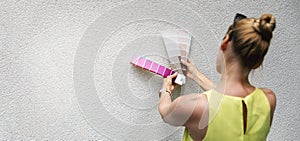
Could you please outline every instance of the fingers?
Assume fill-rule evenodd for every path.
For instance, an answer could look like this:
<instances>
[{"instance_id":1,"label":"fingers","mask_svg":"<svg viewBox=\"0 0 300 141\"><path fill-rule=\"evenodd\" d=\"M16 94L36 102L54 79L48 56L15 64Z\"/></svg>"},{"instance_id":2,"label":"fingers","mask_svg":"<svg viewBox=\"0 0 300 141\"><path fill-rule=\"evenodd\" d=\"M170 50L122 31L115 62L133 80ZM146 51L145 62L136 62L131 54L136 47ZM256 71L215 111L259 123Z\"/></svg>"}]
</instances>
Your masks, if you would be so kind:
<instances>
[{"instance_id":1,"label":"fingers","mask_svg":"<svg viewBox=\"0 0 300 141\"><path fill-rule=\"evenodd\" d=\"M175 72L175 73L167 77L171 78L171 79L176 77L178 73L179 72Z\"/></svg>"},{"instance_id":2,"label":"fingers","mask_svg":"<svg viewBox=\"0 0 300 141\"><path fill-rule=\"evenodd\" d=\"M173 91L175 87L176 86L172 85L171 84L170 91Z\"/></svg>"},{"instance_id":3,"label":"fingers","mask_svg":"<svg viewBox=\"0 0 300 141\"><path fill-rule=\"evenodd\" d=\"M162 87L166 89L168 89L172 91L174 89L175 85L172 84L172 79L176 77L178 73L179 72L176 72L166 78L163 79L163 82Z\"/></svg>"},{"instance_id":4,"label":"fingers","mask_svg":"<svg viewBox=\"0 0 300 141\"><path fill-rule=\"evenodd\" d=\"M192 64L192 63L191 59L187 59L187 61L186 61L182 59L181 58L181 63L187 66L188 64Z\"/></svg>"},{"instance_id":5,"label":"fingers","mask_svg":"<svg viewBox=\"0 0 300 141\"><path fill-rule=\"evenodd\" d=\"M185 65L186 66L187 66L187 62L185 60L181 59L181 63Z\"/></svg>"}]
</instances>

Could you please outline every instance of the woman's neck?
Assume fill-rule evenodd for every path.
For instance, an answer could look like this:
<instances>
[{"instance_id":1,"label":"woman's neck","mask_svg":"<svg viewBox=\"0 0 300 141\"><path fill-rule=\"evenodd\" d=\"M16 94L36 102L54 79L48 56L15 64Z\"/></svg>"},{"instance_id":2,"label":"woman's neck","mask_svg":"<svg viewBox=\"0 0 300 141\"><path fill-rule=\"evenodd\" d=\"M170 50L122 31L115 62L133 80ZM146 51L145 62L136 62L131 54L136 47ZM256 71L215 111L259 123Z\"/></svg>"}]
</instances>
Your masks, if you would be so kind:
<instances>
[{"instance_id":1,"label":"woman's neck","mask_svg":"<svg viewBox=\"0 0 300 141\"><path fill-rule=\"evenodd\" d=\"M232 91L232 88L234 88L238 91L240 90L244 90L250 87L252 87L248 79L249 72L250 72L249 70L242 67L237 63L235 64L229 64L225 67L223 67L227 69L223 69L221 73L221 78L220 82L216 85L216 89L228 92Z\"/></svg>"}]
</instances>

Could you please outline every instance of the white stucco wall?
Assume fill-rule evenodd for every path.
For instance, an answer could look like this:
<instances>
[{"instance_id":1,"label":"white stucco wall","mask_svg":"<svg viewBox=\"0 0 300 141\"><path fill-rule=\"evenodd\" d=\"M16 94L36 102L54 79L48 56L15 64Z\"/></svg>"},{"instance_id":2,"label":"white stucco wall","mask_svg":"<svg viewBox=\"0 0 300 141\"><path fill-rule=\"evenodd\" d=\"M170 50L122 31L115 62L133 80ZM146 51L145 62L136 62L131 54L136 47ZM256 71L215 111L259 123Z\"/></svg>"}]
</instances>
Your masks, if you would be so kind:
<instances>
[{"instance_id":1,"label":"white stucco wall","mask_svg":"<svg viewBox=\"0 0 300 141\"><path fill-rule=\"evenodd\" d=\"M258 86L271 88L277 94L277 107L273 123L268 140L300 140L300 117L299 112L300 104L299 49L297 49L300 34L299 17L299 0L287 1L232 1L178 1L156 0L122 1L48 1L20 0L18 1L0 1L0 7L0 139L18 140L41 139L57 140L61 139L96 140L180 140L182 135L182 129L169 126L163 123L158 113L157 108L158 97L157 92L160 88L162 78L135 68L129 64L129 59L132 54L139 54L168 66L166 55L159 31L172 28L185 28L193 34L191 58L205 74L214 80L218 80L214 65L218 46L234 16L238 11L252 17L258 17L263 13L268 12L274 14L277 19L277 25L271 45L262 68L254 72L251 81ZM176 95L202 91L190 79L186 85L176 90Z\"/></svg>"}]
</instances>

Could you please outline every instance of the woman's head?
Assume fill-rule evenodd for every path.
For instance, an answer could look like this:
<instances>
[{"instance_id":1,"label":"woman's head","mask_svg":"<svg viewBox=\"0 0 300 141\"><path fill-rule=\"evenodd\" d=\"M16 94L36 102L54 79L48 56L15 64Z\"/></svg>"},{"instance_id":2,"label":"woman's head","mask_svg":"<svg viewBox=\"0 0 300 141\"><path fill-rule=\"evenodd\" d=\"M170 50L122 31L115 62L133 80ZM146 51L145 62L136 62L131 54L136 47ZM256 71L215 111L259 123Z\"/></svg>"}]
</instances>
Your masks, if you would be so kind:
<instances>
[{"instance_id":1,"label":"woman's head","mask_svg":"<svg viewBox=\"0 0 300 141\"><path fill-rule=\"evenodd\" d=\"M276 24L275 17L270 14L263 14L259 19L253 18L247 18L240 15L242 14L237 14L235 21L229 28L221 46L222 46L224 42L232 49L231 54L226 57L229 58L235 58L241 63L242 67L249 69L249 70L258 68L261 65L268 50L270 42L272 37L272 33L275 28ZM240 16L241 18L237 17Z\"/></svg>"}]
</instances>

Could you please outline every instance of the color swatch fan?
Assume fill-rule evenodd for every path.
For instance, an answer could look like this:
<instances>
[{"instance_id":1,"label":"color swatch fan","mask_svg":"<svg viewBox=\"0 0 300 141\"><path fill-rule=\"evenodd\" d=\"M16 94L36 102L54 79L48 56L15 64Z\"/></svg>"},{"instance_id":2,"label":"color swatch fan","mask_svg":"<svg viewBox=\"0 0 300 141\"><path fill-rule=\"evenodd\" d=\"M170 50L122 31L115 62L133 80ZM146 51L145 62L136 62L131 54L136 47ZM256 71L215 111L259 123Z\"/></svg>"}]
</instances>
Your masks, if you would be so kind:
<instances>
[{"instance_id":1,"label":"color swatch fan","mask_svg":"<svg viewBox=\"0 0 300 141\"><path fill-rule=\"evenodd\" d=\"M161 32L165 46L169 58L170 64L172 69L178 72L178 75L175 81L177 83L184 84L186 80L186 76L185 78L186 72L186 66L183 65L180 60L182 59L183 60L187 61L187 60L189 57L191 43L191 39L192 35L188 32L184 30L176 29L174 30L166 30Z\"/></svg>"}]
</instances>

